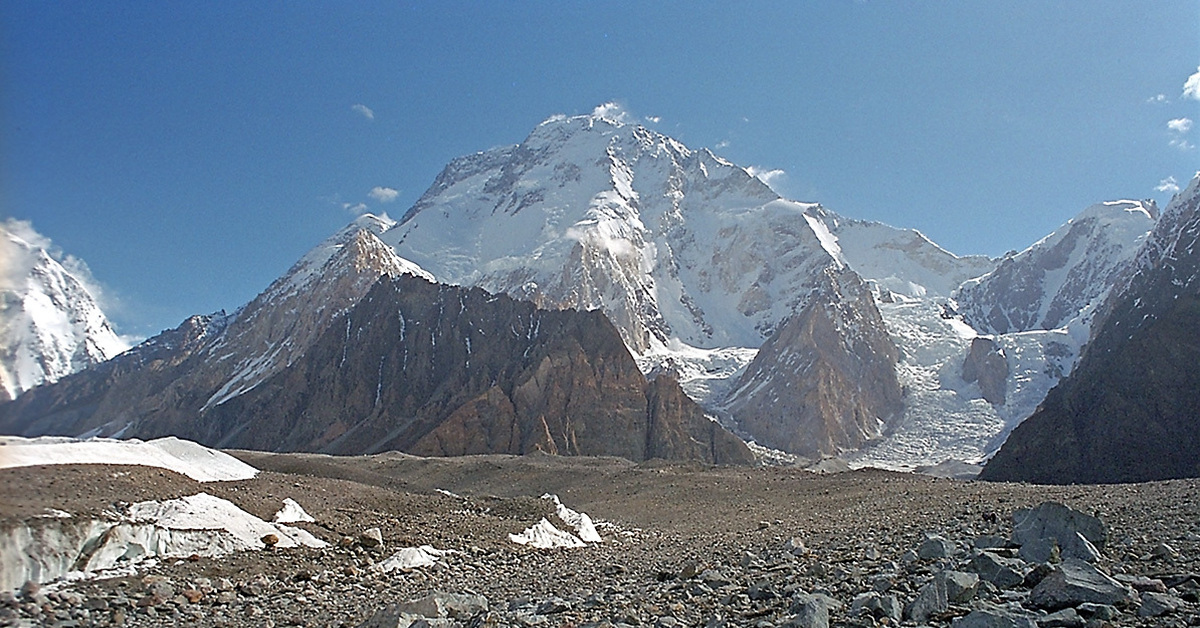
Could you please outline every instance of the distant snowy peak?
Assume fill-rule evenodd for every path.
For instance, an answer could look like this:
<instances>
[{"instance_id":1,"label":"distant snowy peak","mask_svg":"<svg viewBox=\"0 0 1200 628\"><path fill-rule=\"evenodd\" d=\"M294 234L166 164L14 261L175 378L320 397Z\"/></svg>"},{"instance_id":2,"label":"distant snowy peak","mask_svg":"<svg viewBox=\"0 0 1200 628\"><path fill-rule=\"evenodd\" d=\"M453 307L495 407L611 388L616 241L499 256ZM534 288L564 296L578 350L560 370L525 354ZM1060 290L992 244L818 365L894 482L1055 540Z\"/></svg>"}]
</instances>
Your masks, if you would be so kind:
<instances>
[{"instance_id":1,"label":"distant snowy peak","mask_svg":"<svg viewBox=\"0 0 1200 628\"><path fill-rule=\"evenodd\" d=\"M855 272L884 291L911 297L947 297L964 281L984 274L995 268L996 260L984 256L958 256L940 247L917 230L897 228L877 222L845 218L821 206L809 208L806 213L820 220L836 240L840 255Z\"/></svg>"},{"instance_id":2,"label":"distant snowy peak","mask_svg":"<svg viewBox=\"0 0 1200 628\"><path fill-rule=\"evenodd\" d=\"M1155 223L1159 211L1153 202L1122 200L1098 204L1088 208L1050 235L1021 252L1004 258L991 273L964 283L955 294L958 307L966 322L984 333L1003 333L1058 328L1102 302L1122 269L1132 260Z\"/></svg>"},{"instance_id":3,"label":"distant snowy peak","mask_svg":"<svg viewBox=\"0 0 1200 628\"><path fill-rule=\"evenodd\" d=\"M0 401L13 398L22 392L40 384L54 381L93 364L106 360L128 349L129 345L117 336L85 282L71 272L38 241L45 241L25 224L11 221L0 225Z\"/></svg>"}]
</instances>

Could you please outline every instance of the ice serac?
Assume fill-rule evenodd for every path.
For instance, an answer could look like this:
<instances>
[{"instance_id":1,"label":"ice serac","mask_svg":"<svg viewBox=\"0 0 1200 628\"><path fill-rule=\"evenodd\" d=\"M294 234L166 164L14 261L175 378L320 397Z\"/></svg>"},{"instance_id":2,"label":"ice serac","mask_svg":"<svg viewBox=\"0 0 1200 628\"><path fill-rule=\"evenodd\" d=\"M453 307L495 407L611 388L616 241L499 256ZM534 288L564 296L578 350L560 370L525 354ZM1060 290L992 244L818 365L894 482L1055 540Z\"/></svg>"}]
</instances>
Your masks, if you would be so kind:
<instances>
[{"instance_id":1,"label":"ice serac","mask_svg":"<svg viewBox=\"0 0 1200 628\"><path fill-rule=\"evenodd\" d=\"M1186 188L1175 196L1097 314L1092 338L1074 371L1048 394L1040 408L1014 431L981 473L983 479L1062 483L1129 482L1200 476L1200 425L1195 414L1200 405L1200 349L1195 342L1200 333L1200 174Z\"/></svg>"},{"instance_id":2,"label":"ice serac","mask_svg":"<svg viewBox=\"0 0 1200 628\"><path fill-rule=\"evenodd\" d=\"M658 386L647 383L613 325L598 311L540 310L532 304L481 290L433 284L418 278L383 279L292 367L201 418L223 446L356 453L396 449L420 455L523 454L538 451L561 455L613 455L640 461L653 456L718 463L750 463L753 459L745 445L710 419L680 392L673 407L651 403ZM683 434L686 448L670 437Z\"/></svg>"},{"instance_id":3,"label":"ice serac","mask_svg":"<svg viewBox=\"0 0 1200 628\"><path fill-rule=\"evenodd\" d=\"M597 113L592 115L552 118L539 125L521 144L464 157L452 162L384 240L442 280L531 300L545 308L599 309L608 316L647 373L670 372L710 410L719 411L733 383L758 348L806 305L829 268L852 276L821 206L784 200L749 172L704 150L692 150L667 136ZM861 385L848 370L835 384L850 387L838 394L851 398ZM856 332L885 337L879 316L862 316L862 325L880 327ZM779 415L825 411L829 404L779 408ZM763 407L767 399L752 401L757 390L743 390L739 408ZM841 291L825 291L829 309L843 308ZM839 420L831 415L804 419L817 423ZM836 448L854 447L858 440L837 441ZM848 332L850 328L834 325L830 333Z\"/></svg>"},{"instance_id":4,"label":"ice serac","mask_svg":"<svg viewBox=\"0 0 1200 628\"><path fill-rule=\"evenodd\" d=\"M1153 201L1130 201L1124 200L1097 204L1085 210L1053 233L1022 252L1006 256L992 272L963 284L955 294L959 311L967 323L983 333L999 334L1063 327L1090 305L1095 306L1103 300L1118 274L1133 257L1154 224L1159 212Z\"/></svg>"},{"instance_id":5,"label":"ice serac","mask_svg":"<svg viewBox=\"0 0 1200 628\"><path fill-rule=\"evenodd\" d=\"M0 428L10 433L32 436L45 434L155 437L175 435L197 415L251 389L302 355L334 318L353 306L379 277L410 273L429 276L410 262L400 258L375 236L391 224L391 220L365 215L307 253L287 273L234 315L222 313L191 317L174 330L165 331L112 360L67 378L69 385L41 388L0 407Z\"/></svg>"},{"instance_id":6,"label":"ice serac","mask_svg":"<svg viewBox=\"0 0 1200 628\"><path fill-rule=\"evenodd\" d=\"M0 224L0 402L15 398L19 394L40 384L56 381L69 374L108 359L128 349L129 345L116 334L84 281L67 267L47 248L48 242L22 222L8 221Z\"/></svg>"},{"instance_id":7,"label":"ice serac","mask_svg":"<svg viewBox=\"0 0 1200 628\"><path fill-rule=\"evenodd\" d=\"M834 455L856 448L882 436L887 423L903 409L903 392L896 376L897 349L887 333L872 295L858 275L846 270L827 270L824 285L814 290L803 308L785 321L764 344L736 385L726 406L744 431L754 435L759 444L806 456Z\"/></svg>"}]
</instances>

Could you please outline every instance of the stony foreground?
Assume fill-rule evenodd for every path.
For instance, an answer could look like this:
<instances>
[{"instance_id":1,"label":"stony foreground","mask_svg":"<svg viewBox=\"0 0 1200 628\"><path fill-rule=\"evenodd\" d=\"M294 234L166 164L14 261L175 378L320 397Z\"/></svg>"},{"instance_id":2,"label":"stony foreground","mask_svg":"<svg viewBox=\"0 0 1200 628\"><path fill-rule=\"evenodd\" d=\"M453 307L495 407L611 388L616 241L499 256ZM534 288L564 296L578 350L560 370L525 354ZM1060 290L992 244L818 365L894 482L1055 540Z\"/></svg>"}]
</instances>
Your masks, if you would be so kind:
<instances>
[{"instance_id":1,"label":"stony foreground","mask_svg":"<svg viewBox=\"0 0 1200 628\"><path fill-rule=\"evenodd\" d=\"M136 467L79 466L14 469L0 472L0 509L6 526L54 508L82 517L97 515L115 502L178 497L204 491L229 500L259 517L270 518L287 496L299 502L318 522L298 525L332 544L328 549L248 552L217 559L167 560L124 577L3 593L0 625L244 626L861 626L920 625L961 627L1200 626L1200 481L1184 480L1134 485L1053 487L954 481L873 470L825 476L788 468L733 469L544 456L426 459L392 454L352 458L236 452L240 458L265 471L256 480L199 484L170 472ZM543 493L557 494L565 505L595 517L604 542L583 548L539 550L515 544L507 538L546 517L560 525ZM384 574L378 565L401 548L422 545L450 551L431 566ZM362 534L379 527L381 545Z\"/></svg>"}]
</instances>

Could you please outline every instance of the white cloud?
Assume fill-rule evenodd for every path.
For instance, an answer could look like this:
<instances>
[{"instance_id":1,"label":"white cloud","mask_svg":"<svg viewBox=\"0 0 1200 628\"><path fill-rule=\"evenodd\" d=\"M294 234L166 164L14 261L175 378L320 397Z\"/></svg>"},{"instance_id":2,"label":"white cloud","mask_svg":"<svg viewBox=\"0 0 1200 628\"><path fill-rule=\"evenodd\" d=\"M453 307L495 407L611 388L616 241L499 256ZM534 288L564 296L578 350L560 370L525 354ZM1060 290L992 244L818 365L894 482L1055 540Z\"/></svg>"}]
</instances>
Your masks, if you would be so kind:
<instances>
[{"instance_id":1,"label":"white cloud","mask_svg":"<svg viewBox=\"0 0 1200 628\"><path fill-rule=\"evenodd\" d=\"M388 187L378 186L372 188L368 195L377 201L383 203L393 202L399 197L399 191Z\"/></svg>"},{"instance_id":2,"label":"white cloud","mask_svg":"<svg viewBox=\"0 0 1200 628\"><path fill-rule=\"evenodd\" d=\"M1157 104L1162 103L1168 103L1168 100L1165 94L1160 93L1150 98L1145 102Z\"/></svg>"},{"instance_id":3,"label":"white cloud","mask_svg":"<svg viewBox=\"0 0 1200 628\"><path fill-rule=\"evenodd\" d=\"M717 150L720 150L726 148L731 144L729 140L723 140L719 142L713 147Z\"/></svg>"},{"instance_id":4,"label":"white cloud","mask_svg":"<svg viewBox=\"0 0 1200 628\"><path fill-rule=\"evenodd\" d=\"M1184 85L1182 93L1183 97L1195 100L1200 100L1200 67L1198 67L1196 72L1189 76Z\"/></svg>"},{"instance_id":5,"label":"white cloud","mask_svg":"<svg viewBox=\"0 0 1200 628\"><path fill-rule=\"evenodd\" d=\"M1154 189L1159 192L1173 193L1177 193L1180 189L1176 180L1173 176L1169 176L1161 181Z\"/></svg>"},{"instance_id":6,"label":"white cloud","mask_svg":"<svg viewBox=\"0 0 1200 628\"><path fill-rule=\"evenodd\" d=\"M354 104L351 108L353 111L361 115L365 118L369 120L374 120L375 116L374 112L368 107L362 104Z\"/></svg>"},{"instance_id":7,"label":"white cloud","mask_svg":"<svg viewBox=\"0 0 1200 628\"><path fill-rule=\"evenodd\" d=\"M624 124L632 123L633 119L623 106L615 102L607 102L595 108L592 113L593 116Z\"/></svg>"},{"instance_id":8,"label":"white cloud","mask_svg":"<svg viewBox=\"0 0 1200 628\"><path fill-rule=\"evenodd\" d=\"M1179 118L1168 121L1167 125L1170 130L1181 134L1186 133L1193 127L1193 122L1190 118L1182 117L1184 118Z\"/></svg>"},{"instance_id":9,"label":"white cloud","mask_svg":"<svg viewBox=\"0 0 1200 628\"><path fill-rule=\"evenodd\" d=\"M368 206L363 203L358 203L354 204L350 203L343 203L342 208L349 213L356 216L361 215L367 212Z\"/></svg>"},{"instance_id":10,"label":"white cloud","mask_svg":"<svg viewBox=\"0 0 1200 628\"><path fill-rule=\"evenodd\" d=\"M780 169L767 169L751 166L745 169L750 175L755 177L777 192L776 185L782 183L786 177L786 172Z\"/></svg>"},{"instance_id":11,"label":"white cloud","mask_svg":"<svg viewBox=\"0 0 1200 628\"><path fill-rule=\"evenodd\" d=\"M661 122L661 116L646 116L645 119L648 122L652 124L657 124Z\"/></svg>"},{"instance_id":12,"label":"white cloud","mask_svg":"<svg viewBox=\"0 0 1200 628\"><path fill-rule=\"evenodd\" d=\"M1170 146L1175 147L1183 151L1188 151L1194 149L1195 145L1185 139L1181 138L1177 138L1170 141L1169 144Z\"/></svg>"}]
</instances>

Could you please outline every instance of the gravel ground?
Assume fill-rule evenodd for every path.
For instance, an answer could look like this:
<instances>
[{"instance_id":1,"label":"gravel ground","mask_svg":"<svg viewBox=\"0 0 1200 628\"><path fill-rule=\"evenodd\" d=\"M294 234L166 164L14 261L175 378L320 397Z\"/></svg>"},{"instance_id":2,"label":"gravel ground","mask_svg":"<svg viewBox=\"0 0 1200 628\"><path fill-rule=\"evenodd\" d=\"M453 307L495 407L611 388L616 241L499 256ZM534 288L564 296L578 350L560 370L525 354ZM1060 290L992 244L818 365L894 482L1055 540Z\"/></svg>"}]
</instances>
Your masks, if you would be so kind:
<instances>
[{"instance_id":1,"label":"gravel ground","mask_svg":"<svg viewBox=\"0 0 1200 628\"><path fill-rule=\"evenodd\" d=\"M205 491L269 521L286 496L297 500L318 523L296 525L331 543L331 548L246 552L218 559L166 560L130 576L29 590L0 599L0 625L242 626L253 625L360 626L404 626L414 617L386 607L436 593L463 594L460 611L429 615L428 625L656 626L1001 625L969 622L990 612L1027 619L1037 626L1200 626L1200 503L1197 479L1115 486L1046 486L958 481L872 470L824 476L789 467L720 468L654 463L636 465L620 459L493 456L427 460L399 454L345 457L230 452L264 471L254 480L200 484L167 471L135 467L87 465L0 470L0 525L11 526L56 508L78 517L97 516L114 503L173 498ZM1097 566L1136 594L1132 601L1109 604L1072 603L1064 620L1032 602L1031 588L1058 564L1020 563L1025 582L1000 588L982 582L965 597L939 602L926 617L918 600L942 572L957 573L982 549L1012 535L1012 512L1052 500L1102 519L1110 532ZM555 493L568 506L597 519L604 543L579 549L533 550L507 540L554 511L542 493ZM402 547L421 545L455 551L437 564L405 573L382 574L373 566ZM342 543L373 527L381 528L382 548ZM919 555L929 534L948 540L944 554ZM1018 549L1010 544L994 551L1015 561ZM1150 604L1160 596L1167 609L1161 612Z\"/></svg>"}]
</instances>

